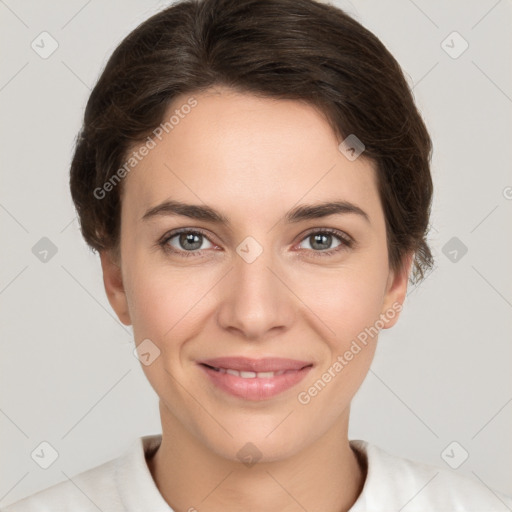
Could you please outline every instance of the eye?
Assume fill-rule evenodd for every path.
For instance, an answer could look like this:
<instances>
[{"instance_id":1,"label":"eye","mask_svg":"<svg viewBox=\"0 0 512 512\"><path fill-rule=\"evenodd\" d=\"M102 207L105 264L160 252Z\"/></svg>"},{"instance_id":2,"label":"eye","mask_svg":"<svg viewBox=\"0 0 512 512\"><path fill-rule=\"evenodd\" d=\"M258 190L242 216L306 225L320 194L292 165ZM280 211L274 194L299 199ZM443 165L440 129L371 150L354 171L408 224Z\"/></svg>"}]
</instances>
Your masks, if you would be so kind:
<instances>
[{"instance_id":1,"label":"eye","mask_svg":"<svg viewBox=\"0 0 512 512\"><path fill-rule=\"evenodd\" d=\"M308 242L309 247L305 247L311 250L315 256L326 256L331 255L345 249L352 247L353 243L353 239L344 232L334 229L328 228L330 229L319 229L309 232L303 240L304 241ZM332 248L333 239L337 239L339 243Z\"/></svg>"},{"instance_id":2,"label":"eye","mask_svg":"<svg viewBox=\"0 0 512 512\"><path fill-rule=\"evenodd\" d=\"M181 230L174 231L165 236L159 243L166 251L178 254L185 257L200 255L203 249L213 248L214 246L203 232L196 230L183 229ZM211 247L201 248L201 247L206 240L209 243Z\"/></svg>"},{"instance_id":3,"label":"eye","mask_svg":"<svg viewBox=\"0 0 512 512\"><path fill-rule=\"evenodd\" d=\"M183 228L164 235L163 239L158 243L165 251L185 257L201 256L204 250L216 247L201 230L194 230ZM353 246L353 239L345 233L335 229L325 228L311 231L303 238L301 243L307 242L310 247L305 247L316 256L328 256ZM337 240L339 243L332 248L333 240ZM211 247L202 247L205 242L209 243Z\"/></svg>"}]
</instances>

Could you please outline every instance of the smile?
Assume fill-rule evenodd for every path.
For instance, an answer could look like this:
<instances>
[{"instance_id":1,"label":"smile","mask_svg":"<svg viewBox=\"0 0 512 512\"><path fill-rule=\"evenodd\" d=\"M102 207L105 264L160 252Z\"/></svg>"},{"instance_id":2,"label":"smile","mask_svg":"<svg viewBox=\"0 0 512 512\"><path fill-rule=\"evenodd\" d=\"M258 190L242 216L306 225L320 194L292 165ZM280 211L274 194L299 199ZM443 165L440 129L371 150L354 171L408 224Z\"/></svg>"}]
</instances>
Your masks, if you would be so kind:
<instances>
[{"instance_id":1,"label":"smile","mask_svg":"<svg viewBox=\"0 0 512 512\"><path fill-rule=\"evenodd\" d=\"M276 396L295 386L302 381L314 364L301 361L286 360L277 358L271 359L251 360L244 358L230 358L230 360L224 359L222 364L216 361L217 366L203 362L198 364L215 388L226 394L246 400L255 401L267 400Z\"/></svg>"}]
</instances>

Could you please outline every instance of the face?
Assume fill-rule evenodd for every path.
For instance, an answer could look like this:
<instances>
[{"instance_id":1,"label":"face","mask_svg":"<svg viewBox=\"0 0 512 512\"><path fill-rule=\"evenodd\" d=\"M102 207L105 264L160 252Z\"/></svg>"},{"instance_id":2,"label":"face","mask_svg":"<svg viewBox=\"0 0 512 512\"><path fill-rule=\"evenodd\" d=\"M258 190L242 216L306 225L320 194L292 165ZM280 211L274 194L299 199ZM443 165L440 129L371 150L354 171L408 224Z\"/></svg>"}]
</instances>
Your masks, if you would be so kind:
<instances>
[{"instance_id":1,"label":"face","mask_svg":"<svg viewBox=\"0 0 512 512\"><path fill-rule=\"evenodd\" d=\"M123 323L132 324L136 345L146 340L152 362L141 366L160 399L162 420L188 431L203 448L234 461L248 441L258 448L264 461L288 457L314 445L330 432L346 430L350 401L367 374L374 352L378 329L391 327L397 319L407 286L407 271L393 272L389 267L384 214L379 199L374 165L362 156L351 162L338 148L339 143L324 117L314 108L297 101L264 99L219 88L193 96L198 103L164 135L123 181L121 223L121 260L115 264L107 253L101 254L106 290L111 303ZM189 96L177 98L166 116L187 103ZM311 208L333 202L329 208ZM182 205L197 205L196 210Z\"/></svg>"}]
</instances>

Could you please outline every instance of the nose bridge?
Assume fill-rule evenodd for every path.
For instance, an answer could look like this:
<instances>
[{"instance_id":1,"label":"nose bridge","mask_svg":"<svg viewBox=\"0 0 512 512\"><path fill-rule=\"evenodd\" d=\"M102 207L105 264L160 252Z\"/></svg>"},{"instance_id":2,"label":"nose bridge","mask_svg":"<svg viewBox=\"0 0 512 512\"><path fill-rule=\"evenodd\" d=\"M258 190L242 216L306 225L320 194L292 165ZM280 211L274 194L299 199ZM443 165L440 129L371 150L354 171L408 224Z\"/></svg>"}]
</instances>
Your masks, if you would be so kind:
<instances>
[{"instance_id":1,"label":"nose bridge","mask_svg":"<svg viewBox=\"0 0 512 512\"><path fill-rule=\"evenodd\" d=\"M236 248L237 256L234 261L234 267L230 273L230 282L220 309L219 320L223 328L241 330L246 337L255 339L264 337L266 332L277 327L283 328L287 326L292 318L293 307L287 295L287 288L277 276L279 272L279 265L275 256L270 248L264 248L254 237L248 237Z\"/></svg>"}]
</instances>

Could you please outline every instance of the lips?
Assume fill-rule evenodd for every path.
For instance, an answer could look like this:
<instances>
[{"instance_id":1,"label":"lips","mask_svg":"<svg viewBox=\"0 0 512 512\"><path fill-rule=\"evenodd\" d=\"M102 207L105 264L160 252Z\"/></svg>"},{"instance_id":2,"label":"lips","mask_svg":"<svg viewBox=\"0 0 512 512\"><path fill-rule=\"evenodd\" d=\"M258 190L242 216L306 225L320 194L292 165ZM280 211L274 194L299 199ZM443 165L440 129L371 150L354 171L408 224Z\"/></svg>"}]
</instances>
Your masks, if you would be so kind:
<instances>
[{"instance_id":1,"label":"lips","mask_svg":"<svg viewBox=\"0 0 512 512\"><path fill-rule=\"evenodd\" d=\"M200 366L215 386L222 391L236 397L246 400L259 401L269 399L298 384L313 367L313 363L289 359L278 358L251 359L243 357L225 357L223 358L210 359L199 362Z\"/></svg>"}]
</instances>

